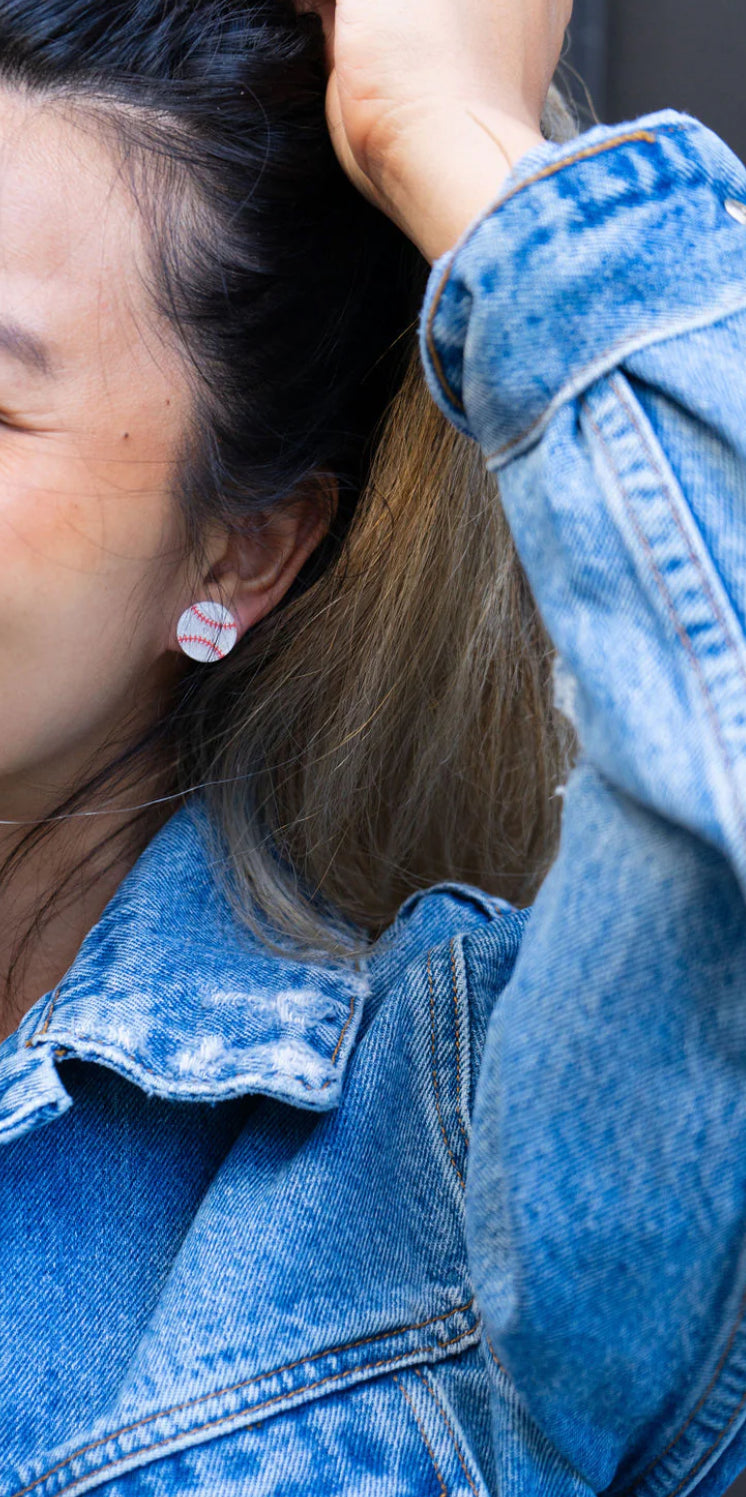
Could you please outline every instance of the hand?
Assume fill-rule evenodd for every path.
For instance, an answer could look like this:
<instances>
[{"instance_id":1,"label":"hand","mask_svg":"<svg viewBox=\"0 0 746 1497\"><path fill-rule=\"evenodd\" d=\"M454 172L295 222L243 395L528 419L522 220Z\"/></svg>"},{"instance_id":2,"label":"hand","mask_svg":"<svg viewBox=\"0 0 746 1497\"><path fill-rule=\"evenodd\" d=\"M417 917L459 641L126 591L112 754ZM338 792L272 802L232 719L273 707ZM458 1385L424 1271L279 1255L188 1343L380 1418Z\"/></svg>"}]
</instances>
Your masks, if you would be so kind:
<instances>
[{"instance_id":1,"label":"hand","mask_svg":"<svg viewBox=\"0 0 746 1497\"><path fill-rule=\"evenodd\" d=\"M430 260L443 253L491 196L496 196L502 179L520 156L541 140L540 120L572 11L571 0L381 0L296 0L299 9L316 9L324 25L329 69L327 120L337 156L354 185L409 233Z\"/></svg>"}]
</instances>

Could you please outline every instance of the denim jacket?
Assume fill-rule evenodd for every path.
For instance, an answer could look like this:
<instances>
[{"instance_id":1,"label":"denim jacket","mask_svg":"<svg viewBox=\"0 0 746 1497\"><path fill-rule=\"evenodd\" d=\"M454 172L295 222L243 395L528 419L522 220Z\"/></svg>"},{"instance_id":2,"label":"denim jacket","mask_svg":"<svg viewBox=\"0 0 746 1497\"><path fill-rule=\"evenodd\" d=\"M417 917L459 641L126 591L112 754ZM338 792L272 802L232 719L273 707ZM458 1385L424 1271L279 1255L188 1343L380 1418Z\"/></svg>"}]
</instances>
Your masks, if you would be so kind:
<instances>
[{"instance_id":1,"label":"denim jacket","mask_svg":"<svg viewBox=\"0 0 746 1497\"><path fill-rule=\"evenodd\" d=\"M603 1491L652 1497L722 1494L746 1461L746 558L746 169L717 137L690 116L669 110L532 149L430 277L420 325L423 364L434 400L484 451L557 656L556 699L578 730L581 754L566 786L560 852L530 912L463 885L440 885L412 897L365 961L314 966L273 955L239 926L220 888L201 805L179 811L140 857L58 988L37 1003L0 1050L0 1497L100 1492L107 1497L581 1497Z\"/></svg>"}]
</instances>

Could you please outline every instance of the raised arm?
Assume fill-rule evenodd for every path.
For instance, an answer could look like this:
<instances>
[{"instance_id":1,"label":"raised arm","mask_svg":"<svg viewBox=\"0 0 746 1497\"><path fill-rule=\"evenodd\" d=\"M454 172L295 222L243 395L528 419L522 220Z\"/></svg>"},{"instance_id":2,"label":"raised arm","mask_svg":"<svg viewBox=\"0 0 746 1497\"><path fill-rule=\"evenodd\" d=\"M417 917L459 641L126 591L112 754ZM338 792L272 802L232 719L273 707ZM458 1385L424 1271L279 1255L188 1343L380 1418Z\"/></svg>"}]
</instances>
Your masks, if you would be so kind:
<instances>
[{"instance_id":1,"label":"raised arm","mask_svg":"<svg viewBox=\"0 0 746 1497\"><path fill-rule=\"evenodd\" d=\"M718 138L689 116L664 111L615 128L597 127L565 146L543 143L523 158L489 207L433 269L421 323L423 356L432 394L454 422L481 442L546 624L559 651L557 689L577 728L583 753L567 787L560 854L539 894L512 980L493 1013L478 1087L468 1181L470 1260L496 1370L495 1449L504 1490L529 1494L613 1491L656 1494L721 1493L746 1462L746 909L746 632L746 170ZM483 996L491 970L490 936L465 943L475 1002Z\"/></svg>"},{"instance_id":2,"label":"raised arm","mask_svg":"<svg viewBox=\"0 0 746 1497\"><path fill-rule=\"evenodd\" d=\"M543 141L537 124L569 11L551 0L410 0L341 0L325 7L332 63L328 112L338 153L357 185L403 226L434 264L421 321L422 357L433 397L456 426L482 445L542 615L558 651L557 690L578 731L582 756L567 785L560 853L537 898L513 977L494 1007L477 1089L467 1191L470 1260L495 1380L494 1416L498 1490L516 1497L575 1497L604 1490L681 1497L695 1486L715 1497L746 1463L746 908L746 170L718 138L691 117L667 110L613 128L597 126L566 146ZM463 956L475 1004L489 1002L493 934L465 937Z\"/></svg>"}]
</instances>

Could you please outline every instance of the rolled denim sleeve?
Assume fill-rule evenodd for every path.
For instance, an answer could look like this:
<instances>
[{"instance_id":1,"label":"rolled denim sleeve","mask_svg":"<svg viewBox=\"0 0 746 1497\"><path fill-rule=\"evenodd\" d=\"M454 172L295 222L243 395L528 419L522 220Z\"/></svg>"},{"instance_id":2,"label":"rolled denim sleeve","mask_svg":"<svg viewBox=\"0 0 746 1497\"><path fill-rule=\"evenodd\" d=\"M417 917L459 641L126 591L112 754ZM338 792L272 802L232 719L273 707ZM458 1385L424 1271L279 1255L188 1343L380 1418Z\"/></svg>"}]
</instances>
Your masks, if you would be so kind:
<instances>
[{"instance_id":1,"label":"rolled denim sleeve","mask_svg":"<svg viewBox=\"0 0 746 1497\"><path fill-rule=\"evenodd\" d=\"M666 110L615 127L597 126L570 143L539 145L517 164L495 201L432 270L421 320L421 352L431 393L450 420L483 447L541 614L557 649L556 689L579 734L580 757L566 787L560 852L537 897L513 976L492 1012L476 1095L467 1190L467 1218L472 1269L496 1377L495 1434L499 1477L510 1494L574 1494L607 1490L679 1497L707 1479L708 1497L723 1490L746 1459L746 911L746 169L718 137L691 116ZM466 963L475 992L490 985L489 936L467 942Z\"/></svg>"}]
</instances>

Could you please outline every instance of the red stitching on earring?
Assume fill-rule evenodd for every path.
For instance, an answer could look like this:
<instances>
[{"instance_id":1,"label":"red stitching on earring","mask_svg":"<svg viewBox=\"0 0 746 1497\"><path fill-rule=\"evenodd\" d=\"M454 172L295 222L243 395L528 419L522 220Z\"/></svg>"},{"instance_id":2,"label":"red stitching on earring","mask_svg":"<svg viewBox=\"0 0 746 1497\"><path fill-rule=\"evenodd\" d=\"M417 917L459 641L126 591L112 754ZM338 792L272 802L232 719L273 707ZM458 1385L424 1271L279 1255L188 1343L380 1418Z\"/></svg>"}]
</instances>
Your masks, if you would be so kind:
<instances>
[{"instance_id":1,"label":"red stitching on earring","mask_svg":"<svg viewBox=\"0 0 746 1497\"><path fill-rule=\"evenodd\" d=\"M220 631L226 630L235 632L238 628L234 619L220 621L212 619L201 611L197 604L192 604L190 610L199 620L207 625Z\"/></svg>"},{"instance_id":2,"label":"red stitching on earring","mask_svg":"<svg viewBox=\"0 0 746 1497\"><path fill-rule=\"evenodd\" d=\"M179 645L186 643L197 642L214 651L219 659L224 659L225 655L213 640L201 635L187 634L181 634L177 636Z\"/></svg>"}]
</instances>

